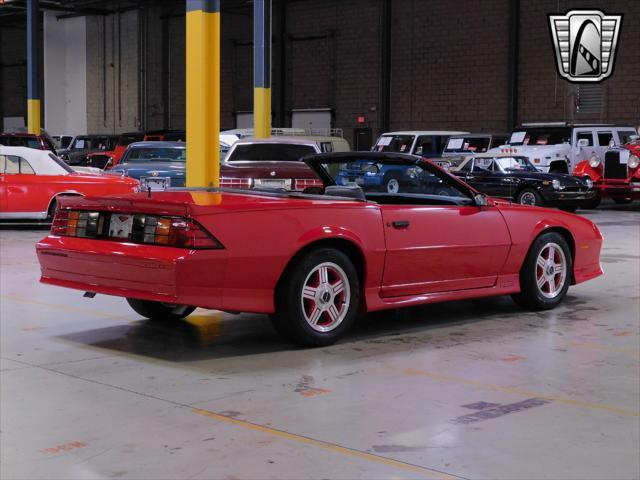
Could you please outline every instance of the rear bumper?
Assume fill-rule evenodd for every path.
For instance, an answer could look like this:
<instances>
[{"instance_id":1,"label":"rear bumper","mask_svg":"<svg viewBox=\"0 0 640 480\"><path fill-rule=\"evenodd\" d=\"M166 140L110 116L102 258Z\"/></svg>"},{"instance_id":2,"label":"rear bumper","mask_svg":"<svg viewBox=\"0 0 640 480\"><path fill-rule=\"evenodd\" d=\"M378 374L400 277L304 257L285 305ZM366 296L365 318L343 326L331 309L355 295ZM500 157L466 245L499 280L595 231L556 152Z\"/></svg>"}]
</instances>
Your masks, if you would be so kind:
<instances>
[{"instance_id":1,"label":"rear bumper","mask_svg":"<svg viewBox=\"0 0 640 480\"><path fill-rule=\"evenodd\" d=\"M596 190L582 191L583 192L573 191L567 192L560 190L546 191L542 190L541 193L545 202L550 205L579 205L583 202L591 199L596 196Z\"/></svg>"},{"instance_id":2,"label":"rear bumper","mask_svg":"<svg viewBox=\"0 0 640 480\"><path fill-rule=\"evenodd\" d=\"M68 288L117 296L212 308L222 308L222 288L226 264L225 250L189 250L174 248L67 237L48 236L37 244L36 249L41 268L41 282Z\"/></svg>"}]
</instances>

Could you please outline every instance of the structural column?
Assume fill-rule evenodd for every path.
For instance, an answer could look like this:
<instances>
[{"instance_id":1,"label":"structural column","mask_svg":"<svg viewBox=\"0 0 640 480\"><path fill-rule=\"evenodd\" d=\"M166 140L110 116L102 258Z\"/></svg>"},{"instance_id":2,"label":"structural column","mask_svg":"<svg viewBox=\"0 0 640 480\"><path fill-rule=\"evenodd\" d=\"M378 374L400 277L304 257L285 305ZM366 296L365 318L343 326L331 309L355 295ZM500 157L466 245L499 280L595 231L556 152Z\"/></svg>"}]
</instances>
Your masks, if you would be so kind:
<instances>
[{"instance_id":1,"label":"structural column","mask_svg":"<svg viewBox=\"0 0 640 480\"><path fill-rule=\"evenodd\" d=\"M27 118L28 132L34 134L40 134L41 130L41 106L39 86L39 0L27 0L27 68L28 80L27 85L28 89L27 94Z\"/></svg>"},{"instance_id":2,"label":"structural column","mask_svg":"<svg viewBox=\"0 0 640 480\"><path fill-rule=\"evenodd\" d=\"M220 167L219 140L220 124L220 0L186 0L186 131L187 149L186 182L188 187L218 187Z\"/></svg>"},{"instance_id":3,"label":"structural column","mask_svg":"<svg viewBox=\"0 0 640 480\"><path fill-rule=\"evenodd\" d=\"M271 126L271 41L272 5L271 0L254 0L254 135L258 138L270 138Z\"/></svg>"}]
</instances>

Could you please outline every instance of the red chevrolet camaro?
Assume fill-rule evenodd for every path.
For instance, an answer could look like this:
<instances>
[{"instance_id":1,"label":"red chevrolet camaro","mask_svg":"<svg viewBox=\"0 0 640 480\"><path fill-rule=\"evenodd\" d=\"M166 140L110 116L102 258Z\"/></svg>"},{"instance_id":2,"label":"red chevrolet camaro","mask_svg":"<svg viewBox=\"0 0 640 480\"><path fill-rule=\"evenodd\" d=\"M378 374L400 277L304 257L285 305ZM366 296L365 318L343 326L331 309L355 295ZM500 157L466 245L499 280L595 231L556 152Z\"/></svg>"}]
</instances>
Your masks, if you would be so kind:
<instances>
[{"instance_id":1,"label":"red chevrolet camaro","mask_svg":"<svg viewBox=\"0 0 640 480\"><path fill-rule=\"evenodd\" d=\"M295 343L311 346L332 344L351 326L358 311L373 311L442 301L509 294L521 305L534 309L551 309L560 303L571 285L602 275L599 259L602 237L596 226L585 218L555 210L497 202L482 195L428 161L413 156L391 153L352 152L309 156L304 161L323 179L324 187L303 192L269 189L251 191L179 189L106 198L71 198L61 200L50 234L36 245L44 283L98 293L125 297L136 312L150 319L180 319L191 313L195 307L270 314L276 329ZM396 193L390 193L365 180L392 168L400 183Z\"/></svg>"}]
</instances>

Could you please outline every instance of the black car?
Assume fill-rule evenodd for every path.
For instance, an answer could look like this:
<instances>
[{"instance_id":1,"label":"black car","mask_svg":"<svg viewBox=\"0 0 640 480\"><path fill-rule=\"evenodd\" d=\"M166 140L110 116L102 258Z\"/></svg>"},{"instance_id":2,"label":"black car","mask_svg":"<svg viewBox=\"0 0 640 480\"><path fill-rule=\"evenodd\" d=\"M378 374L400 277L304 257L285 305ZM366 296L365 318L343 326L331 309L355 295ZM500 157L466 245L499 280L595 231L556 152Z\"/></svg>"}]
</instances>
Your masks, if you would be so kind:
<instances>
[{"instance_id":1,"label":"black car","mask_svg":"<svg viewBox=\"0 0 640 480\"><path fill-rule=\"evenodd\" d=\"M88 166L87 154L105 150L112 150L118 139L118 135L80 135L75 137L69 148L58 151L58 156L68 164L75 166Z\"/></svg>"},{"instance_id":2,"label":"black car","mask_svg":"<svg viewBox=\"0 0 640 480\"><path fill-rule=\"evenodd\" d=\"M596 193L592 188L593 184L590 180L584 180L566 174L550 173L544 173L535 168L526 157L522 156L484 154L466 158L458 167L451 172L479 191L495 198L502 198L526 205L549 206L556 207L568 211L574 211L583 203L587 202L594 197Z\"/></svg>"}]
</instances>

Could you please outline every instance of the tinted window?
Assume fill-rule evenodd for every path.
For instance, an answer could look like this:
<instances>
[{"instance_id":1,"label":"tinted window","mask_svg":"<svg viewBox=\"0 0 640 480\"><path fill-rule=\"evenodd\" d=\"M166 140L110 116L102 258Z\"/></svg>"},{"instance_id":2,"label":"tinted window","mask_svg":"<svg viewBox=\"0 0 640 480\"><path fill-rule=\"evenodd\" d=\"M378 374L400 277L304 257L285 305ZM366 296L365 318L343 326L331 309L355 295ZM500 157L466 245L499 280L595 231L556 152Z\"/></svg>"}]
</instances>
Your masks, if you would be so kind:
<instances>
[{"instance_id":1,"label":"tinted window","mask_svg":"<svg viewBox=\"0 0 640 480\"><path fill-rule=\"evenodd\" d=\"M316 151L312 146L292 144L264 143L259 143L255 144L251 144L237 145L236 149L225 159L228 161L239 161L243 160L252 161L297 161L305 155L316 153Z\"/></svg>"},{"instance_id":2,"label":"tinted window","mask_svg":"<svg viewBox=\"0 0 640 480\"><path fill-rule=\"evenodd\" d=\"M518 129L513 132L508 143L510 145L552 145L557 144L570 143L571 135L571 129L568 127L526 127L528 128Z\"/></svg>"},{"instance_id":3,"label":"tinted window","mask_svg":"<svg viewBox=\"0 0 640 480\"><path fill-rule=\"evenodd\" d=\"M123 135L119 137L118 145L124 146L128 146L130 144L134 142L142 141L145 135L141 134L133 134L131 135Z\"/></svg>"},{"instance_id":4,"label":"tinted window","mask_svg":"<svg viewBox=\"0 0 640 480\"><path fill-rule=\"evenodd\" d=\"M598 133L597 131L598 142L599 146L608 146L613 137L613 133L610 131L599 131Z\"/></svg>"},{"instance_id":5,"label":"tinted window","mask_svg":"<svg viewBox=\"0 0 640 480\"><path fill-rule=\"evenodd\" d=\"M424 155L422 156L432 155L436 150L434 147L433 137L429 135L430 136L419 136L416 142L414 154L418 155Z\"/></svg>"},{"instance_id":6,"label":"tinted window","mask_svg":"<svg viewBox=\"0 0 640 480\"><path fill-rule=\"evenodd\" d=\"M489 137L460 137L456 138L450 138L447 143L444 152L449 153L483 153L487 151L489 147L490 139Z\"/></svg>"},{"instance_id":7,"label":"tinted window","mask_svg":"<svg viewBox=\"0 0 640 480\"><path fill-rule=\"evenodd\" d=\"M593 138L593 133L589 131L590 132L577 132L576 135L576 146L580 140L586 139L588 142L588 146L592 146L594 145Z\"/></svg>"},{"instance_id":8,"label":"tinted window","mask_svg":"<svg viewBox=\"0 0 640 480\"><path fill-rule=\"evenodd\" d=\"M631 130L628 131L618 131L618 135L620 140L620 143L623 144L629 143L631 139L630 137L638 134L635 131Z\"/></svg>"},{"instance_id":9,"label":"tinted window","mask_svg":"<svg viewBox=\"0 0 640 480\"><path fill-rule=\"evenodd\" d=\"M411 147L415 137L414 135L384 135L379 138L377 143L373 149L374 151L383 152L395 152L408 153Z\"/></svg>"},{"instance_id":10,"label":"tinted window","mask_svg":"<svg viewBox=\"0 0 640 480\"><path fill-rule=\"evenodd\" d=\"M146 147L137 147L135 148L130 148L126 156L122 161L129 162L154 161L167 161L186 162L186 148L174 148L166 147L168 148Z\"/></svg>"}]
</instances>

